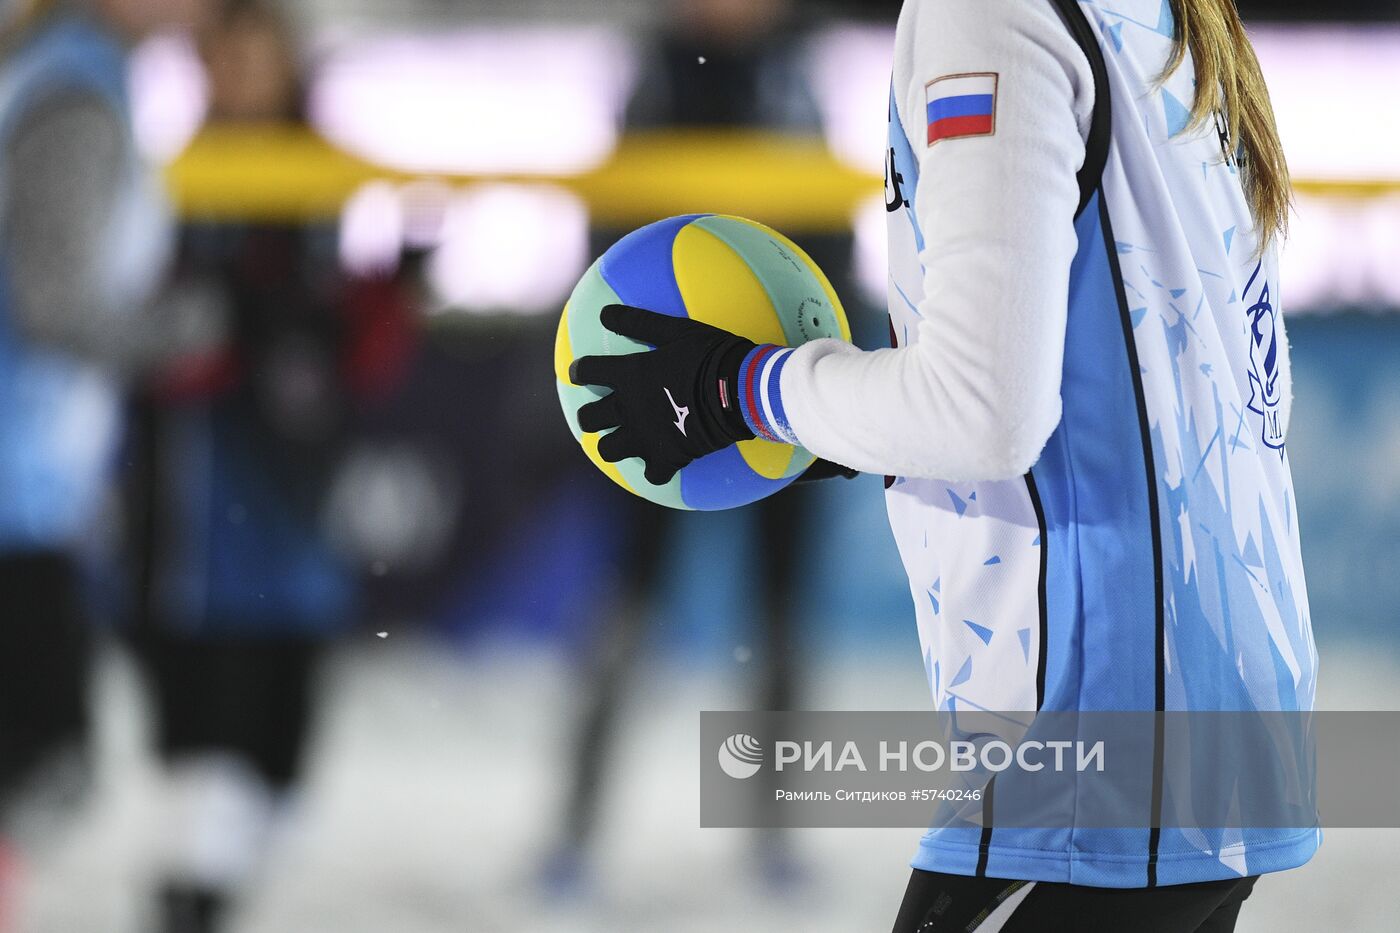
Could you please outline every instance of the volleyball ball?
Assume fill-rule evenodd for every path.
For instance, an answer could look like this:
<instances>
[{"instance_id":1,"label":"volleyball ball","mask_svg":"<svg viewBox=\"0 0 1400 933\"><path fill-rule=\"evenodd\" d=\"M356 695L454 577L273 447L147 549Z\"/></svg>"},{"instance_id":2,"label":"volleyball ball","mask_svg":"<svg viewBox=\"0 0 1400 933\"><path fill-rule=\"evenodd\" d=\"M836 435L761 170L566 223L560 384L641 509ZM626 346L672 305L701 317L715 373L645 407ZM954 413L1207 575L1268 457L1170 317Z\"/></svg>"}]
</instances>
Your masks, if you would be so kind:
<instances>
[{"instance_id":1,"label":"volleyball ball","mask_svg":"<svg viewBox=\"0 0 1400 933\"><path fill-rule=\"evenodd\" d=\"M613 464L600 459L597 448L601 434L580 431L577 409L607 394L607 388L572 385L567 372L577 357L646 352L649 346L606 330L599 319L603 307L618 303L707 323L760 343L795 346L820 338L852 339L845 312L829 281L808 255L784 235L755 222L732 216L702 214L670 218L636 230L617 242L584 275L565 307L556 336L555 373L561 405L572 432L594 464L622 488L658 504L682 510L722 510L761 500L785 487L812 464L815 458L802 448L758 438L742 442L692 462L663 487L646 482L643 463L638 457Z\"/></svg>"}]
</instances>

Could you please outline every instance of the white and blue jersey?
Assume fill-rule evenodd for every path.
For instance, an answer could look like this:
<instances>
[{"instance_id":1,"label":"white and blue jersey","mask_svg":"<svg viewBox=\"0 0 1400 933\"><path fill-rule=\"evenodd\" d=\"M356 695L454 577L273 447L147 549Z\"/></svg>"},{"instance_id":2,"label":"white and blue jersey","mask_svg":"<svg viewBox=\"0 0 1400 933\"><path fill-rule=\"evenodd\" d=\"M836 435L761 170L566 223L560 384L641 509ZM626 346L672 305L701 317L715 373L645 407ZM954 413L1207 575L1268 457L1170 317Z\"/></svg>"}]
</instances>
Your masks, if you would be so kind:
<instances>
[{"instance_id":1,"label":"white and blue jersey","mask_svg":"<svg viewBox=\"0 0 1400 933\"><path fill-rule=\"evenodd\" d=\"M864 353L830 342L808 345L785 356L778 391L789 434L818 455L865 471L892 474L887 494L890 519L910 580L930 688L939 710L1291 711L1312 709L1316 667L1286 444L1291 386L1275 248L1265 249L1219 126L1187 129L1193 94L1192 61L1159 82L1172 48L1174 24L1168 0L907 0L899 22L890 110L886 195L889 213L891 350ZM913 864L925 870L1116 887L1195 882L1287 869L1306 862L1319 844L1317 828L1227 831L963 828L930 831Z\"/></svg>"}]
</instances>

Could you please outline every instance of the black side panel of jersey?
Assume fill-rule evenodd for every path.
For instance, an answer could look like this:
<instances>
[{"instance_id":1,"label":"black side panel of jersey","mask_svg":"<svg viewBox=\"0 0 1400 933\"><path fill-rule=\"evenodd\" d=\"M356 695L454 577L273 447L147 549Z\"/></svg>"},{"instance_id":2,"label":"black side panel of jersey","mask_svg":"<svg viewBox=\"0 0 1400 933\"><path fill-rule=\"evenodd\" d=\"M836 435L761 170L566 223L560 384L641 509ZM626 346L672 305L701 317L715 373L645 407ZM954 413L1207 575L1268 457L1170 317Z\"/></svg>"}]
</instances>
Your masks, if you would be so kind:
<instances>
[{"instance_id":1,"label":"black side panel of jersey","mask_svg":"<svg viewBox=\"0 0 1400 933\"><path fill-rule=\"evenodd\" d=\"M1111 134L1111 99L1105 60L1095 32L1086 18L1077 0L1051 0L1058 14L1085 55L1092 73L1095 97L1092 121L1086 145L1085 161L1077 177L1080 189L1080 200L1076 213L1076 219L1084 211L1095 191L1099 189L1107 159Z\"/></svg>"}]
</instances>

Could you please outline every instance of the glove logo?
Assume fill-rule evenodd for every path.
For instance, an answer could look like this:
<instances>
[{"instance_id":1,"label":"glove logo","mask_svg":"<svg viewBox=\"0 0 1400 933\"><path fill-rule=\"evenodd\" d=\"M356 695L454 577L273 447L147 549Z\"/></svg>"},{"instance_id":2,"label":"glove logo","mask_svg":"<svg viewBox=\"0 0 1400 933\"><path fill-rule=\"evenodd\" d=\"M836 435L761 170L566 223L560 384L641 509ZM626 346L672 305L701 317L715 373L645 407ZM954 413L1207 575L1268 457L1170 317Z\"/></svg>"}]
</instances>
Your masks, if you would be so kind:
<instances>
[{"instance_id":1,"label":"glove logo","mask_svg":"<svg viewBox=\"0 0 1400 933\"><path fill-rule=\"evenodd\" d=\"M683 436L687 436L685 422L689 415L690 411L688 407L678 406L668 387L662 387L676 415L675 425Z\"/></svg>"}]
</instances>

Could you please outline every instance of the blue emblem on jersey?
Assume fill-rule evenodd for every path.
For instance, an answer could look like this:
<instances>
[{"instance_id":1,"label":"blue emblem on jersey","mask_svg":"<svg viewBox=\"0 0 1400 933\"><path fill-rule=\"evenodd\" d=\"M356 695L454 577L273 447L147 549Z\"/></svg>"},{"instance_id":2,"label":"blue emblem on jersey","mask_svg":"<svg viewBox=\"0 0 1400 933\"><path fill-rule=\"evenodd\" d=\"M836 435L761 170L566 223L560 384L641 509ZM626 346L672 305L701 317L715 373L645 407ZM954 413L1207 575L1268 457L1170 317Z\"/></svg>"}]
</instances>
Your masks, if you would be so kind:
<instances>
[{"instance_id":1,"label":"blue emblem on jersey","mask_svg":"<svg viewBox=\"0 0 1400 933\"><path fill-rule=\"evenodd\" d=\"M1282 388L1276 314L1270 299L1270 289L1267 280L1262 280L1259 294L1247 311L1250 334L1250 371L1249 376L1251 391L1248 410L1262 417L1261 441L1268 447L1282 451L1285 441L1281 412ZM1256 269L1244 292L1249 295L1262 269L1262 263Z\"/></svg>"}]
</instances>

